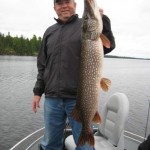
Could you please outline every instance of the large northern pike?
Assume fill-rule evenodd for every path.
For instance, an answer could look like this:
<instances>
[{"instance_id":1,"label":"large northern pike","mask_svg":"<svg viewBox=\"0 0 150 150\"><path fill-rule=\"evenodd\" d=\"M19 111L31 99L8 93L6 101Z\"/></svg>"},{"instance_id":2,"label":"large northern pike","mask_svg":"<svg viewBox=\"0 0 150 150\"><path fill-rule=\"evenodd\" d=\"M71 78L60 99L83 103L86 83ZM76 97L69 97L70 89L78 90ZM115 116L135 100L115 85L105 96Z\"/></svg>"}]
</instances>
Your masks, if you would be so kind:
<instances>
[{"instance_id":1,"label":"large northern pike","mask_svg":"<svg viewBox=\"0 0 150 150\"><path fill-rule=\"evenodd\" d=\"M80 71L79 84L77 98L77 102L75 107L72 113L73 117L78 121L82 122L82 130L78 141L77 146L83 145L87 142L92 146L94 146L94 140L93 133L91 127L92 120L93 121L99 123L102 121L98 112L98 108L99 90L101 86L103 90L107 91L111 81L105 78L102 78L102 70L103 58L104 54L103 53L103 45L110 48L110 44L108 40L101 34L103 26L101 17L98 6L97 5L95 0L84 0L84 9L83 18L82 35L81 53L80 62Z\"/></svg>"}]
</instances>

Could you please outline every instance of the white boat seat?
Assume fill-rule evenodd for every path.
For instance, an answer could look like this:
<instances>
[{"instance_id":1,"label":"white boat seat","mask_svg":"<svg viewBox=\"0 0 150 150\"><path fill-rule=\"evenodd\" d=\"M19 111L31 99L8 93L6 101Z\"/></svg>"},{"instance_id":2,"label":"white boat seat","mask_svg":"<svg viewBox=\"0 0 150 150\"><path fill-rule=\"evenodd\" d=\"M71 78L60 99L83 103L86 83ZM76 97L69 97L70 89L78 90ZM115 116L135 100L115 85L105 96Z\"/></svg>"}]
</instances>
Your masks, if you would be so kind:
<instances>
[{"instance_id":1,"label":"white boat seat","mask_svg":"<svg viewBox=\"0 0 150 150\"><path fill-rule=\"evenodd\" d=\"M94 135L95 141L95 149L98 150L124 150L124 130L125 124L127 120L129 111L129 103L128 99L125 94L121 93L114 93L104 105L102 109L101 118L102 116L102 122L99 126L98 128L98 132ZM65 139L65 145L67 149L68 150L75 150L76 145L75 145L72 134Z\"/></svg>"}]
</instances>

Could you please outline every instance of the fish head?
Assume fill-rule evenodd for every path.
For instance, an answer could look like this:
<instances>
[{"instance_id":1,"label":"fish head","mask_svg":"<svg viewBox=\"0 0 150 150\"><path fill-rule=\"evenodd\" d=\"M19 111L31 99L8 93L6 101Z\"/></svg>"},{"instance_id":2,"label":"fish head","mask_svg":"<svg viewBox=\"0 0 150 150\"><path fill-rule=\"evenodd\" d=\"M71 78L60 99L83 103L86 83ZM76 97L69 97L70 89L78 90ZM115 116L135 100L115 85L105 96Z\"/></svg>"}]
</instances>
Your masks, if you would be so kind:
<instances>
[{"instance_id":1,"label":"fish head","mask_svg":"<svg viewBox=\"0 0 150 150\"><path fill-rule=\"evenodd\" d=\"M102 23L102 19L100 13L99 8L96 2L96 0L84 0L84 6L83 21L83 26L82 24L83 32L86 33L95 33L93 34L99 37L102 31L102 27L103 27Z\"/></svg>"}]
</instances>

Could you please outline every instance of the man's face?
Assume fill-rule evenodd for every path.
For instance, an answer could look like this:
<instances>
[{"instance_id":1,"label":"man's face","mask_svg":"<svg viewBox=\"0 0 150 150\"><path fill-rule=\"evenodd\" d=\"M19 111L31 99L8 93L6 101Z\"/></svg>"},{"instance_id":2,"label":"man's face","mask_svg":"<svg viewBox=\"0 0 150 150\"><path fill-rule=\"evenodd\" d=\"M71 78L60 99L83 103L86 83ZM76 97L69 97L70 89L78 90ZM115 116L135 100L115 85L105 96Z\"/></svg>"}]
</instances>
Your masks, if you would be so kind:
<instances>
[{"instance_id":1,"label":"man's face","mask_svg":"<svg viewBox=\"0 0 150 150\"><path fill-rule=\"evenodd\" d=\"M74 0L60 0L60 1L54 4L54 8L57 14L59 19L65 22L73 15L75 14L76 6L76 2L75 4Z\"/></svg>"}]
</instances>

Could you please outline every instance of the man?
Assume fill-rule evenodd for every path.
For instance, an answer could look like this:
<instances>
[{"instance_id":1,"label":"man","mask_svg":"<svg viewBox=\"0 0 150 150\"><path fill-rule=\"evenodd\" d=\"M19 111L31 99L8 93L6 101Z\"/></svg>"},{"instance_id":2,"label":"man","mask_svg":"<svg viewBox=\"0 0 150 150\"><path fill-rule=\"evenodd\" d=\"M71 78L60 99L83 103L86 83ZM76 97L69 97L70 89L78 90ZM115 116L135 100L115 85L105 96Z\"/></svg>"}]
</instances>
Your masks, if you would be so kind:
<instances>
[{"instance_id":1,"label":"man","mask_svg":"<svg viewBox=\"0 0 150 150\"><path fill-rule=\"evenodd\" d=\"M70 114L75 105L76 101L77 90L79 70L80 57L81 35L81 31L82 19L79 19L76 13L76 4L74 0L54 0L54 9L57 15L58 15L57 23L49 27L46 31L43 37L42 44L41 48L39 52L37 61L38 73L37 80L34 89L34 95L32 107L34 112L36 112L39 105L40 100L43 93L45 94L44 111L45 133L40 145L41 150L62 150L63 142L63 132L65 127L66 119L67 117L72 128L72 132L74 137L75 143L77 143L80 133L82 125L74 120ZM111 30L110 21L107 16L103 15L102 17L104 26L103 28L103 32L109 39L111 43L111 48L104 48L104 54L105 54L111 51L115 48L115 43L113 35ZM94 149L87 144L76 148L76 150L92 150Z\"/></svg>"}]
</instances>

